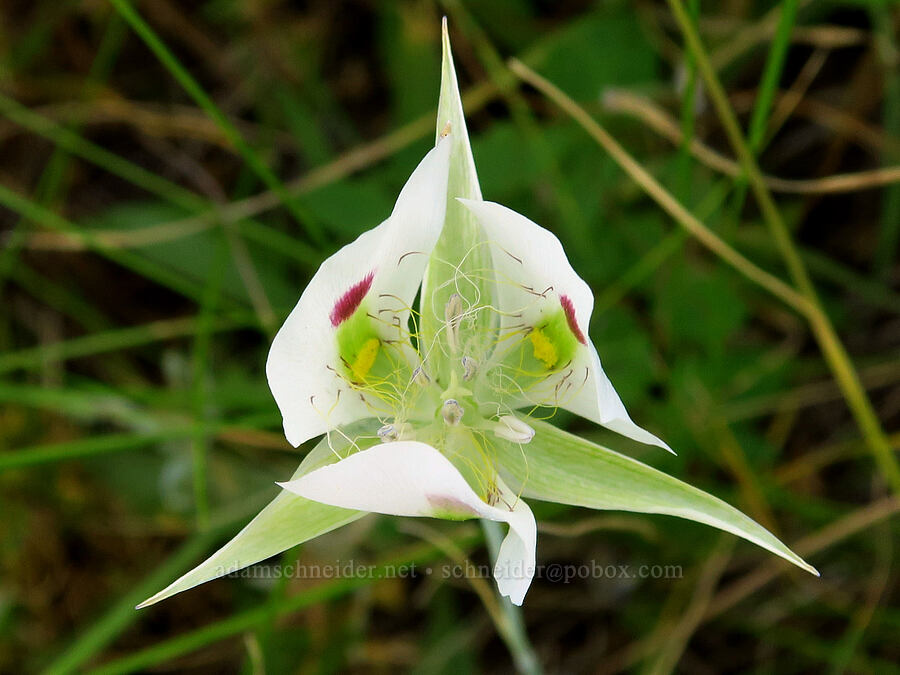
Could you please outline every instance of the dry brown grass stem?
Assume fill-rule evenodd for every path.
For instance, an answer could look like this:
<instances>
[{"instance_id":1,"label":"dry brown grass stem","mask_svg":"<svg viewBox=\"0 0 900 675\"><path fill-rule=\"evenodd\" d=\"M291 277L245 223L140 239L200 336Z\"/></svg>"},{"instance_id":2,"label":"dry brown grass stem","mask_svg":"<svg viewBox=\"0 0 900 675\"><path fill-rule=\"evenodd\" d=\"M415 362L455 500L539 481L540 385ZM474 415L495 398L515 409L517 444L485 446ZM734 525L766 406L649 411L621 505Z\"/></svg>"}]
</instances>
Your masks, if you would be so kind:
<instances>
[{"instance_id":1,"label":"dry brown grass stem","mask_svg":"<svg viewBox=\"0 0 900 675\"><path fill-rule=\"evenodd\" d=\"M817 179L790 179L767 175L763 176L766 186L774 192L793 194L814 194L843 193L878 188L900 181L900 166L893 166L853 173L837 174ZM610 90L604 93L603 104L610 111L632 115L675 145L681 145L683 137L678 121L665 110L647 98L624 90ZM700 162L712 170L733 177L742 176L742 168L738 162L723 155L694 137L689 144L690 153Z\"/></svg>"}]
</instances>

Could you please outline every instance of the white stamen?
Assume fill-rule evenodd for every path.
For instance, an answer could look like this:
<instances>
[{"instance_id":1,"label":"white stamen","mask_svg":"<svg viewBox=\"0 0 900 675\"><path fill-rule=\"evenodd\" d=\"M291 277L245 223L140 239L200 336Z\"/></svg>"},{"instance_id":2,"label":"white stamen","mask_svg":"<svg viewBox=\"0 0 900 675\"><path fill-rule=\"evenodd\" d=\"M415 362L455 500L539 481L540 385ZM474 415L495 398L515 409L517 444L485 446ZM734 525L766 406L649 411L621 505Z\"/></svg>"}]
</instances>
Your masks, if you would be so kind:
<instances>
[{"instance_id":1,"label":"white stamen","mask_svg":"<svg viewBox=\"0 0 900 675\"><path fill-rule=\"evenodd\" d=\"M524 422L516 417L511 415L505 415L500 417L493 429L495 435L500 438L521 444L525 444L531 441L535 434L534 429Z\"/></svg>"}]
</instances>

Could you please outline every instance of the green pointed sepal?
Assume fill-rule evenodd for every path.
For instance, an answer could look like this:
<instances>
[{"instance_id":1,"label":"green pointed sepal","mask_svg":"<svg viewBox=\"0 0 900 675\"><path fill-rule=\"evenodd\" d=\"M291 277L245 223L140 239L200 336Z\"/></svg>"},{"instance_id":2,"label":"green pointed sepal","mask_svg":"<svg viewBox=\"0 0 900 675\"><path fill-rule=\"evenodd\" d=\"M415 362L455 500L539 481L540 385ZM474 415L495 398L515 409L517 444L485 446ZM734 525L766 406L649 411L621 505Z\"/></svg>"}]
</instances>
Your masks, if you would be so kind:
<instances>
[{"instance_id":1,"label":"green pointed sepal","mask_svg":"<svg viewBox=\"0 0 900 675\"><path fill-rule=\"evenodd\" d=\"M460 294L466 315L465 321L471 322L464 332L486 342L497 320L496 313L487 310L471 311L475 307L489 305L494 295L494 274L490 249L480 226L472 214L458 202L457 198L478 200L482 198L464 115L445 18L442 27L442 75L436 127L436 137L449 136L451 147L446 218L441 235L431 255L422 286L420 336L420 344L434 346L436 340L441 342L439 349L428 348L431 362L427 365L439 382L446 383L452 358L461 358L460 349L475 354L486 351L487 344L461 345L456 350L447 343L446 331L441 330L447 320L445 311L452 294Z\"/></svg>"},{"instance_id":2,"label":"green pointed sepal","mask_svg":"<svg viewBox=\"0 0 900 675\"><path fill-rule=\"evenodd\" d=\"M297 545L357 520L368 513L339 508L307 500L286 491L281 491L275 499L269 504L232 539L207 559L162 590L138 605L137 609L144 608L201 584L232 573L289 549ZM309 453L292 476L292 480L338 459L326 437Z\"/></svg>"},{"instance_id":3,"label":"green pointed sepal","mask_svg":"<svg viewBox=\"0 0 900 675\"><path fill-rule=\"evenodd\" d=\"M753 520L722 500L647 465L537 420L528 420L535 430L535 435L523 452L521 447L510 443L497 443L497 461L509 476L514 490L521 488L524 497L596 509L670 515L706 524L734 534L756 544L818 577L818 571L793 552L771 533Z\"/></svg>"}]
</instances>

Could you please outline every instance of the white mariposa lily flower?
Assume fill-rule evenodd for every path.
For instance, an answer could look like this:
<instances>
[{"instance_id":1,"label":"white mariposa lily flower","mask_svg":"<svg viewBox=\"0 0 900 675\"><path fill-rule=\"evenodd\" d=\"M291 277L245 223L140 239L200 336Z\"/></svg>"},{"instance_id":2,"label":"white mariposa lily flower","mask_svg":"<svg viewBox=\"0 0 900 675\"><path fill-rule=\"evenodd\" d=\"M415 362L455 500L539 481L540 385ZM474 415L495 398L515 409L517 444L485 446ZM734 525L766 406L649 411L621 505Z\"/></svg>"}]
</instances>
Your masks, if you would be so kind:
<instances>
[{"instance_id":1,"label":"white mariposa lily flower","mask_svg":"<svg viewBox=\"0 0 900 675\"><path fill-rule=\"evenodd\" d=\"M445 78L438 122L449 138L441 138L407 183L389 220L335 254L321 266L275 339L266 365L270 385L283 415L286 435L293 445L367 417L378 421L378 438L387 445L365 450L352 438L349 456L281 486L303 498L337 507L399 516L482 517L511 524L494 571L500 592L521 604L534 572L536 532L533 516L525 503L503 483L495 446L503 441L525 446L535 436L527 414L537 407L565 408L636 440L669 448L657 437L634 424L602 369L596 349L585 335L594 299L588 285L574 272L556 236L508 208L481 200L449 49L445 41ZM435 285L426 287L411 331L409 326L410 304L425 276L426 263ZM449 149L454 150L449 178L444 170ZM437 314L438 322L428 331L428 314ZM467 251L457 245L460 239L468 241Z\"/></svg>"},{"instance_id":2,"label":"white mariposa lily flower","mask_svg":"<svg viewBox=\"0 0 900 675\"><path fill-rule=\"evenodd\" d=\"M815 571L764 528L720 500L634 460L561 431L543 421L549 409L564 408L637 441L670 449L657 437L634 423L604 372L588 331L594 296L569 263L556 236L506 207L482 200L456 80L445 21L437 141L406 183L389 218L323 262L274 340L266 366L270 386L283 418L286 437L295 446L323 433L326 437L309 453L282 493L229 543L142 606L253 563L361 517L365 512L450 519L480 518L507 523L509 532L501 545L494 571L500 593L521 605L535 572L537 524L523 496L588 507L676 515L736 533L811 572ZM421 287L419 309L410 307Z\"/></svg>"}]
</instances>

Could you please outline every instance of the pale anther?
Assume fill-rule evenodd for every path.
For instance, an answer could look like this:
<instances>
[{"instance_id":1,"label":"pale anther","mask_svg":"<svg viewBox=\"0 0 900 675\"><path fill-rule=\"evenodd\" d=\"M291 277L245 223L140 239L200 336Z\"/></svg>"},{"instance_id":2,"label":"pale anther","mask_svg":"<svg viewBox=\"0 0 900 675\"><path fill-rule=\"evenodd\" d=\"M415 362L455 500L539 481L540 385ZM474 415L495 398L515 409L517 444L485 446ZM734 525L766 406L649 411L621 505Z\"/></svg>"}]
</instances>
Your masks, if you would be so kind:
<instances>
[{"instance_id":1,"label":"pale anther","mask_svg":"<svg viewBox=\"0 0 900 675\"><path fill-rule=\"evenodd\" d=\"M377 432L377 434L383 443L392 442L399 440L399 432L393 424L384 424Z\"/></svg>"},{"instance_id":2,"label":"pale anther","mask_svg":"<svg viewBox=\"0 0 900 675\"><path fill-rule=\"evenodd\" d=\"M431 378L426 374L422 366L417 366L414 370L412 374L412 381L421 386L427 386L431 382Z\"/></svg>"},{"instance_id":3,"label":"pale anther","mask_svg":"<svg viewBox=\"0 0 900 675\"><path fill-rule=\"evenodd\" d=\"M446 423L450 426L455 426L459 424L464 415L464 409L456 399L447 399L444 403L441 409L441 413Z\"/></svg>"},{"instance_id":4,"label":"pale anther","mask_svg":"<svg viewBox=\"0 0 900 675\"><path fill-rule=\"evenodd\" d=\"M497 437L517 443L522 444L530 442L535 434L534 429L524 422L516 417L511 415L504 415L499 418L493 429L494 433Z\"/></svg>"},{"instance_id":5,"label":"pale anther","mask_svg":"<svg viewBox=\"0 0 900 675\"><path fill-rule=\"evenodd\" d=\"M413 426L407 422L399 423L396 422L392 424L386 424L379 429L377 434L383 443L398 441L404 441L413 440L415 436Z\"/></svg>"},{"instance_id":6,"label":"pale anther","mask_svg":"<svg viewBox=\"0 0 900 675\"><path fill-rule=\"evenodd\" d=\"M447 337L448 343L452 350L456 351L458 347L459 325L461 316L463 312L463 298L458 294L454 293L449 298L445 306L445 320L447 327Z\"/></svg>"},{"instance_id":7,"label":"pale anther","mask_svg":"<svg viewBox=\"0 0 900 675\"><path fill-rule=\"evenodd\" d=\"M463 380L467 381L473 378L477 370L477 363L474 358L467 356L463 356L461 360L461 364L463 368Z\"/></svg>"}]
</instances>

